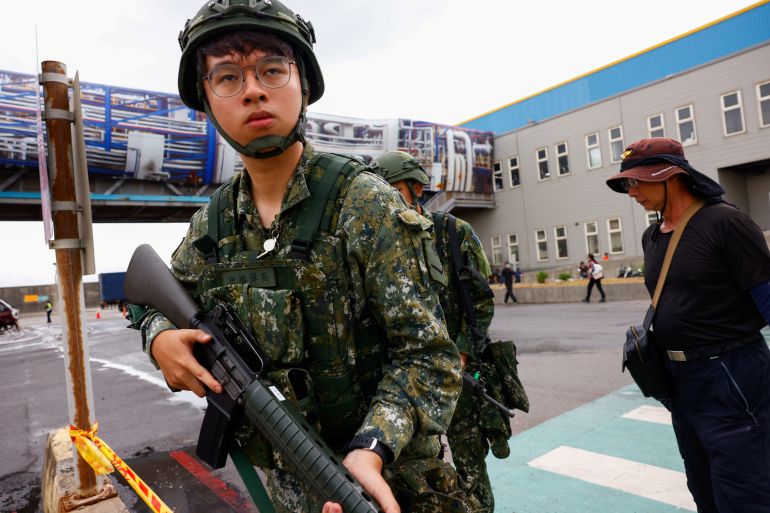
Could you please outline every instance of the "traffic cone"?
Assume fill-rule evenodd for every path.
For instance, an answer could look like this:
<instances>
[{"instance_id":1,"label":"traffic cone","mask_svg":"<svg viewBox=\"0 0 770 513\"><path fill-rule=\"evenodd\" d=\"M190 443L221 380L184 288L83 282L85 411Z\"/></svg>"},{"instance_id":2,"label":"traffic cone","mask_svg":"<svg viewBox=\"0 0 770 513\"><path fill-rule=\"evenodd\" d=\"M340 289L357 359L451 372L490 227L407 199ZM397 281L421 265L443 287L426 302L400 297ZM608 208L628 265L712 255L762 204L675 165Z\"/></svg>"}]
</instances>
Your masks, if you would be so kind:
<instances>
[{"instance_id":1,"label":"traffic cone","mask_svg":"<svg viewBox=\"0 0 770 513\"><path fill-rule=\"evenodd\" d=\"M101 316L100 311L97 311L96 314L96 319L101 319Z\"/></svg>"}]
</instances>

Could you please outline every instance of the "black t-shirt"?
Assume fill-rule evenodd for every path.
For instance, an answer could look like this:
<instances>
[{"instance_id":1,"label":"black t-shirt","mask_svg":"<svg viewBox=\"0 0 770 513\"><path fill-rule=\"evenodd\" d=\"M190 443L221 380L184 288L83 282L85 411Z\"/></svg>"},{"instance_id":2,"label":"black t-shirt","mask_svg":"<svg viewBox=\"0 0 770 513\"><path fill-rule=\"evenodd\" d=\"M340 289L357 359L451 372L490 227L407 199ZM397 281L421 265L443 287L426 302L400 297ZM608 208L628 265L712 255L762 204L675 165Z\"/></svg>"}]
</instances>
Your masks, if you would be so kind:
<instances>
[{"instance_id":1,"label":"black t-shirt","mask_svg":"<svg viewBox=\"0 0 770 513\"><path fill-rule=\"evenodd\" d=\"M724 203L705 206L691 218L675 251L658 306L653 328L657 340L664 349L690 349L743 338L755 333L766 324L751 297L750 290L756 285L770 279L770 252L760 228L741 211ZM652 297L672 233L661 233L656 223L644 232L642 239L645 256L645 284Z\"/></svg>"},{"instance_id":2,"label":"black t-shirt","mask_svg":"<svg viewBox=\"0 0 770 513\"><path fill-rule=\"evenodd\" d=\"M507 268L503 268L502 273L504 280L505 284L512 284L513 280L514 272L512 269L505 267Z\"/></svg>"}]
</instances>

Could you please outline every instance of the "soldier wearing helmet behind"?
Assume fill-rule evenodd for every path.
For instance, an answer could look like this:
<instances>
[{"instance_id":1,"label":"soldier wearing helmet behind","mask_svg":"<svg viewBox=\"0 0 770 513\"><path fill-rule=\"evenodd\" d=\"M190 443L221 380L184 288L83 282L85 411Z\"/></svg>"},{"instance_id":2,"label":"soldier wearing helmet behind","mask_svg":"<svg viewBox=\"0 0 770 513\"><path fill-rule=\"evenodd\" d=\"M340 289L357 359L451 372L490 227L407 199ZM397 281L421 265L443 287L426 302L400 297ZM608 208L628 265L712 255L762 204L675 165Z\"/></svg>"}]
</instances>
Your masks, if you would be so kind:
<instances>
[{"instance_id":1,"label":"soldier wearing helmet behind","mask_svg":"<svg viewBox=\"0 0 770 513\"><path fill-rule=\"evenodd\" d=\"M211 203L194 214L185 238L172 257L172 271L206 309L224 301L236 309L274 365L268 377L320 432L327 443L344 459L344 464L387 513L402 511L465 511L463 503L453 495L454 471L436 457L440 451L439 435L447 429L460 389L459 356L445 329L426 263L429 256L422 240L429 237L427 221L404 205L397 193L353 158L317 152L304 138L305 108L323 95L324 83L313 49L313 27L276 0L208 1L180 33L179 92L184 103L206 113L220 135L239 152L245 168L212 194ZM203 331L177 329L157 311L132 308L133 326L141 329L144 347L172 388L188 389L203 397L206 387L219 393L221 386L192 356L192 346L210 340ZM278 512L339 512L342 507L311 495L283 465L280 457L251 425L240 423L233 436L255 465L265 469L271 497Z\"/></svg>"},{"instance_id":2,"label":"soldier wearing helmet behind","mask_svg":"<svg viewBox=\"0 0 770 513\"><path fill-rule=\"evenodd\" d=\"M450 337L457 345L465 371L484 380L488 393L511 408L528 409L526 395L517 376L513 343L489 343L487 332L494 313L493 295L486 277L492 273L479 240L470 224L447 213L427 211L418 201L429 181L428 175L418 160L405 152L393 151L377 157L371 164L372 169L399 191L407 204L434 224L435 245L447 282L436 286ZM494 499L485 463L485 458L491 446L494 456L504 458L510 454L507 441L511 434L510 419L489 403L482 401L468 388L464 388L447 434L454 463L467 497L468 512L494 512ZM467 299L471 312L464 307L460 281L468 282ZM461 268L457 269L453 260L452 248L453 238L456 242L457 255L461 262Z\"/></svg>"}]
</instances>

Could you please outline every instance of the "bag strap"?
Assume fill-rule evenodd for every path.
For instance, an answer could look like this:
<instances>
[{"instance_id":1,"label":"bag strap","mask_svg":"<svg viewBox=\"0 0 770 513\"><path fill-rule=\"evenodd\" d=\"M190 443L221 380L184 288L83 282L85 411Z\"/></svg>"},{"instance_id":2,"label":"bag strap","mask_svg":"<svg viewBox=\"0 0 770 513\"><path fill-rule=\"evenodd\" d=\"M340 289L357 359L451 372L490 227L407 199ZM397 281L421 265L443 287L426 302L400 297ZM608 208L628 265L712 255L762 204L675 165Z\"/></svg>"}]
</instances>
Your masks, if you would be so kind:
<instances>
[{"instance_id":1,"label":"bag strap","mask_svg":"<svg viewBox=\"0 0 770 513\"><path fill-rule=\"evenodd\" d=\"M456 225L457 218L448 213L446 214L447 222L448 244L452 259L454 270L454 277L456 282L461 303L467 319L468 325L473 336L474 344L474 349L479 357L483 354L490 341L489 337L484 333L479 330L468 283L468 277L467 272L461 272L465 266L460 253L460 245Z\"/></svg>"},{"instance_id":2,"label":"bag strap","mask_svg":"<svg viewBox=\"0 0 770 513\"><path fill-rule=\"evenodd\" d=\"M658 280L652 301L653 308L656 308L667 276L674 253L688 222L691 218L705 203L700 200L695 200L688 208L683 215L679 222L679 226L675 229L671 240L669 243Z\"/></svg>"}]
</instances>

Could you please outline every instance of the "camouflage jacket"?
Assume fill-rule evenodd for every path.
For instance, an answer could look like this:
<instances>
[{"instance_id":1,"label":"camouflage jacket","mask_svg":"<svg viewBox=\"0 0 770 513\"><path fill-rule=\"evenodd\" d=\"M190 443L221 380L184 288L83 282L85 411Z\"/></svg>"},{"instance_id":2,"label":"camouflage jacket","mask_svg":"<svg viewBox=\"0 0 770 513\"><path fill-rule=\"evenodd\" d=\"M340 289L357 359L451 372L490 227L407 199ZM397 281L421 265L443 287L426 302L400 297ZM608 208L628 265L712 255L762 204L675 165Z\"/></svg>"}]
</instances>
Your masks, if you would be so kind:
<instances>
[{"instance_id":1,"label":"camouflage jacket","mask_svg":"<svg viewBox=\"0 0 770 513\"><path fill-rule=\"evenodd\" d=\"M334 264L344 277L341 290L344 319L351 321L368 312L386 334L388 360L382 370L382 378L356 435L377 437L391 448L395 459L414 436L434 438L445 431L451 419L461 384L458 353L444 326L441 308L431 283L424 252L424 238L430 229L429 223L404 204L397 191L373 173L363 172L351 180L338 208L333 243L338 259ZM206 265L201 254L191 243L207 232L208 208L202 207L192 218L185 238L172 257L172 272L204 305L206 292L201 285ZM280 226L277 248L271 257L277 265L288 260L290 242L281 236L293 229L291 211L310 198L307 180L311 160L317 152L308 143L296 171L289 183L276 221ZM240 183L234 212L225 211L223 215L237 215L237 234L242 237L244 250L260 252L266 237L250 192L250 180L246 172L235 177ZM145 351L151 355L151 344L156 334L175 327L157 311L150 311L141 323ZM297 357L301 367L313 366L309 351L302 351ZM357 348L348 346L348 365L354 366ZM276 320L262 318L262 322L270 323ZM249 312L258 318L261 312ZM350 329L342 325L339 330Z\"/></svg>"},{"instance_id":2,"label":"camouflage jacket","mask_svg":"<svg viewBox=\"0 0 770 513\"><path fill-rule=\"evenodd\" d=\"M422 214L434 224L434 236L439 257L444 267L444 273L449 277L449 284L444 287L438 285L438 293L441 305L445 315L447 327L450 337L455 343L459 351L465 353L474 359L474 338L468 325L466 316L460 300L449 243L447 222L442 226L436 226L434 214L424 209ZM458 217L456 223L461 256L466 264L478 272L484 283L475 283L472 279L469 287L476 317L477 328L486 335L494 313L494 298L487 295L487 280L491 270L482 246L471 225Z\"/></svg>"}]
</instances>

